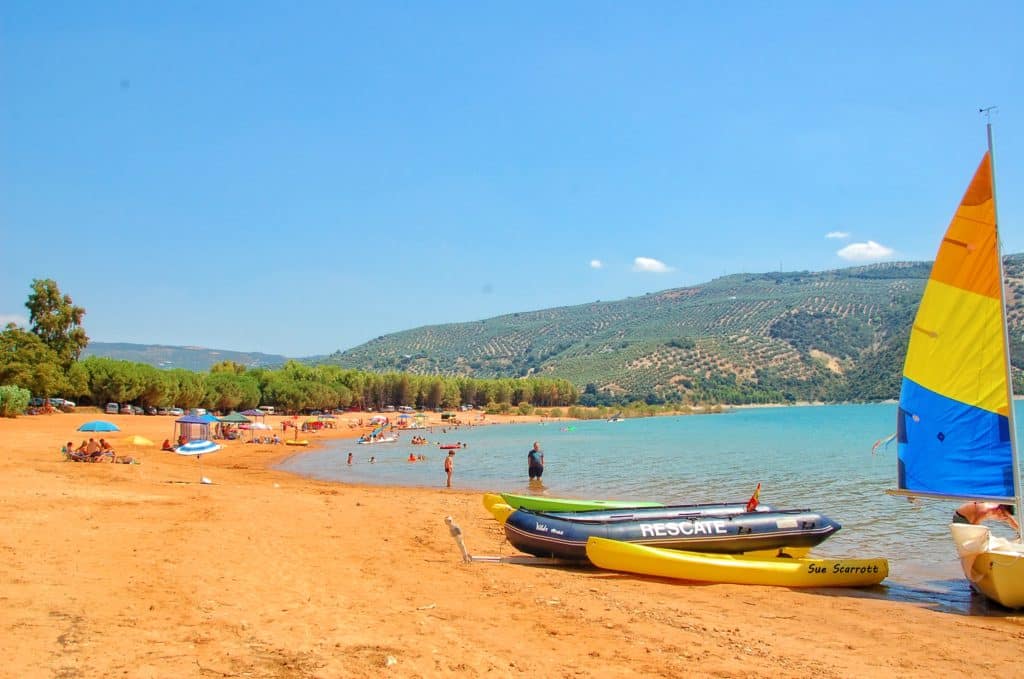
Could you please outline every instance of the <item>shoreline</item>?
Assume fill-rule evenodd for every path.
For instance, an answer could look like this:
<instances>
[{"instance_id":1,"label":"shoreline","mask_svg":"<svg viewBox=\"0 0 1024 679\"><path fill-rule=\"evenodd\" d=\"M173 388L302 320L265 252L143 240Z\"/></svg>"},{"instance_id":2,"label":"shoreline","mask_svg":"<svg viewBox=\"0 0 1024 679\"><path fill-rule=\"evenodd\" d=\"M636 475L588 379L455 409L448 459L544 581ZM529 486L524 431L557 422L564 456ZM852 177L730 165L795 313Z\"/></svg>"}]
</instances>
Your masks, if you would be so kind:
<instances>
[{"instance_id":1,"label":"shoreline","mask_svg":"<svg viewBox=\"0 0 1024 679\"><path fill-rule=\"evenodd\" d=\"M123 429L107 437L116 442L137 433L158 443L171 434L173 418L75 413L0 420L5 479L0 498L8 520L0 524L0 540L8 575L0 586L0 628L7 640L8 676L236 676L358 677L387 670L397 676L577 676L725 676L865 677L963 675L983 666L988 672L1013 674L1024 633L1024 617L1003 613L966 617L923 603L892 602L870 591L808 590L676 583L593 570L462 563L443 517L454 516L474 554L513 554L501 530L483 509L478 491L367 485L313 479L272 468L275 462L307 451L232 442L200 462L214 485L199 485L198 461L149 449L117 451L143 458L139 465L62 462L59 445L82 436L75 428L88 419L111 419ZM354 436L341 419L334 433L307 436L311 441Z\"/></svg>"}]
</instances>

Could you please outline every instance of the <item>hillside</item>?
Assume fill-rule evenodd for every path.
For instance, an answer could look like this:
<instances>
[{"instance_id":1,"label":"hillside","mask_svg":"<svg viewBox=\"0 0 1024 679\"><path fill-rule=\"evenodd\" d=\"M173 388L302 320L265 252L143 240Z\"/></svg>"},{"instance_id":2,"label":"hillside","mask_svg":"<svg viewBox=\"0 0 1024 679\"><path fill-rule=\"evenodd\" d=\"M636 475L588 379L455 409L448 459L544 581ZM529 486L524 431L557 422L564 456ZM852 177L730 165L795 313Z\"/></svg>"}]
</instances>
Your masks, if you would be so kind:
<instances>
[{"instance_id":1,"label":"hillside","mask_svg":"<svg viewBox=\"0 0 1024 679\"><path fill-rule=\"evenodd\" d=\"M82 357L98 356L143 363L163 368L183 368L195 371L205 371L218 362L228 360L251 367L273 367L283 365L288 359L283 356L259 353L209 349L201 347L185 347L120 343L90 342Z\"/></svg>"},{"instance_id":2,"label":"hillside","mask_svg":"<svg viewBox=\"0 0 1024 679\"><path fill-rule=\"evenodd\" d=\"M630 396L656 400L671 398L749 402L803 399L852 400L896 397L907 333L931 265L926 262L900 262L821 272L798 272L730 275L702 285L662 291L634 298L506 315L474 322L427 326L384 336L320 360L352 368L496 377L541 374L566 378L586 389L585 399ZM1011 326L1018 329L1024 320L1024 255L1013 255L1006 258ZM1014 366L1020 366L1024 343L1014 342Z\"/></svg>"}]
</instances>

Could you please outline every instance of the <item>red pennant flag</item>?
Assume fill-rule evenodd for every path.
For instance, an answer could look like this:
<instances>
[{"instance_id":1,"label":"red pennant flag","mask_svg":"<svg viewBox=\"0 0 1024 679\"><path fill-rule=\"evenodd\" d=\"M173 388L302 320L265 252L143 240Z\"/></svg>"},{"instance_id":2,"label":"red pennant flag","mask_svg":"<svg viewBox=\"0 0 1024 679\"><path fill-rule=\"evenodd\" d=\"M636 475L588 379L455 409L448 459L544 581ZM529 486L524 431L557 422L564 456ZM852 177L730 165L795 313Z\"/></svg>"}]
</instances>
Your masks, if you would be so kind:
<instances>
[{"instance_id":1,"label":"red pennant flag","mask_svg":"<svg viewBox=\"0 0 1024 679\"><path fill-rule=\"evenodd\" d=\"M748 501L746 505L745 511L750 512L755 511L759 503L759 495L761 488L761 483L759 482L756 487L755 491L751 497Z\"/></svg>"}]
</instances>

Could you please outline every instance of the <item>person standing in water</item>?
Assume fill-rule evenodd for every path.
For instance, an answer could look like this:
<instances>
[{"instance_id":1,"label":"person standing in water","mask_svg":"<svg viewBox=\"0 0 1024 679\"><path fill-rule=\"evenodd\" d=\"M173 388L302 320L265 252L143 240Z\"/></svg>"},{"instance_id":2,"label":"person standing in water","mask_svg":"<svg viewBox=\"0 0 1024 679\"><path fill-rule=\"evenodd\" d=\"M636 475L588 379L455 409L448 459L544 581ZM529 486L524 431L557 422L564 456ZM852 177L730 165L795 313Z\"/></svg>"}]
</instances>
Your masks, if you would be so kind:
<instances>
[{"instance_id":1,"label":"person standing in water","mask_svg":"<svg viewBox=\"0 0 1024 679\"><path fill-rule=\"evenodd\" d=\"M528 453L528 474L531 481L536 480L540 481L544 470L544 453L541 451L539 443L535 441L532 448Z\"/></svg>"},{"instance_id":2,"label":"person standing in water","mask_svg":"<svg viewBox=\"0 0 1024 679\"><path fill-rule=\"evenodd\" d=\"M447 457L445 458L444 469L446 473L447 481L446 486L450 488L452 485L452 479L454 468L454 461L455 451L450 449Z\"/></svg>"}]
</instances>

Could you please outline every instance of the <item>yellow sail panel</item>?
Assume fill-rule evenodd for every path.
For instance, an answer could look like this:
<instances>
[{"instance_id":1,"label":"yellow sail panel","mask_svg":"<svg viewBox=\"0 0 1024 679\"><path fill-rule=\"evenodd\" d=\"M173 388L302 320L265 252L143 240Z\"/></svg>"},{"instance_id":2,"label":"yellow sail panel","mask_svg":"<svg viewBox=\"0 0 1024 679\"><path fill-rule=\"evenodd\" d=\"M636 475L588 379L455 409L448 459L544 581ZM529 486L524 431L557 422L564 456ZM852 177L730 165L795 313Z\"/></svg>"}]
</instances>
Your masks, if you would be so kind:
<instances>
[{"instance_id":1,"label":"yellow sail panel","mask_svg":"<svg viewBox=\"0 0 1024 679\"><path fill-rule=\"evenodd\" d=\"M957 210L941 244L931 274L931 278L953 286L998 299L1001 285L999 270L997 234L990 159L986 152Z\"/></svg>"},{"instance_id":2,"label":"yellow sail panel","mask_svg":"<svg viewBox=\"0 0 1024 679\"><path fill-rule=\"evenodd\" d=\"M928 283L912 330L903 375L921 386L948 398L995 413L1006 415L1008 411L1001 305L998 299L968 291L932 279Z\"/></svg>"}]
</instances>

